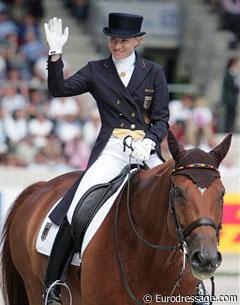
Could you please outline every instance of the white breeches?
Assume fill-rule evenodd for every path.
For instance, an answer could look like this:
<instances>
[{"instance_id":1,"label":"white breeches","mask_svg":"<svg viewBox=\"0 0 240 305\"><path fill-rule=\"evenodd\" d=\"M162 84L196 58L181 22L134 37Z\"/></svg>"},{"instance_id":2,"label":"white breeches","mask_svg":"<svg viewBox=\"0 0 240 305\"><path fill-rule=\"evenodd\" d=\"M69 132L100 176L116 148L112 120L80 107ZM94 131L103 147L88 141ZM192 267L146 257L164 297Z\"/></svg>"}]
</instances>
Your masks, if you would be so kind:
<instances>
[{"instance_id":1,"label":"white breeches","mask_svg":"<svg viewBox=\"0 0 240 305\"><path fill-rule=\"evenodd\" d=\"M125 153L123 150L123 140L111 136L105 147L101 153L98 158L87 171L84 175L77 189L72 202L68 211L67 216L69 223L71 223L74 211L80 199L87 190L93 186L97 184L108 182L117 176L121 171L129 162L129 150L127 147ZM145 163L151 168L158 165L162 163L161 159L155 154L151 154L149 160ZM137 163L133 158L130 162Z\"/></svg>"}]
</instances>

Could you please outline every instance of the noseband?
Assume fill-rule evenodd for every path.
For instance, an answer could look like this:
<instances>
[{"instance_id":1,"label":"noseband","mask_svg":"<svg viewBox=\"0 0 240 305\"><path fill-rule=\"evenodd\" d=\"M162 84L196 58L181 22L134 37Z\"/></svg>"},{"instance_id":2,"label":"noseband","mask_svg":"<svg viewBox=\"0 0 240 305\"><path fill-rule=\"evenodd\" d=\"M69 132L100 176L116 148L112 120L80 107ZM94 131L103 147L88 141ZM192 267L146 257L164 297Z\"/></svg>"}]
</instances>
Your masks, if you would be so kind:
<instances>
[{"instance_id":1,"label":"noseband","mask_svg":"<svg viewBox=\"0 0 240 305\"><path fill-rule=\"evenodd\" d=\"M216 232L217 239L219 242L219 234L222 227L222 222L218 225L211 219L207 217L197 219L188 225L186 229L183 230L180 223L179 218L176 211L174 199L174 188L173 177L179 174L181 174L181 171L187 169L191 168L204 169L208 169L219 172L218 169L213 166L206 164L202 164L194 163L196 164L192 164L173 169L172 174L172 179L171 188L169 196L169 206L175 222L177 235L182 244L183 243L184 243L186 238L190 235L192 231L201 226L209 226L213 228Z\"/></svg>"}]
</instances>

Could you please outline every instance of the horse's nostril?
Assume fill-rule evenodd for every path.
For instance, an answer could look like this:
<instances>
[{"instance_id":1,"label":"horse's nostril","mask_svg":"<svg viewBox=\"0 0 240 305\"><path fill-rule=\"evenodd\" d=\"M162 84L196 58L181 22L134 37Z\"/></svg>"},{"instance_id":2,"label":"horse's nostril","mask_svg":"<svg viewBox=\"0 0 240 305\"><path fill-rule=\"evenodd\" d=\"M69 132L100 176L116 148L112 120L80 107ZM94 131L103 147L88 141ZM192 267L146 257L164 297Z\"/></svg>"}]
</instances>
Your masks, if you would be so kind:
<instances>
[{"instance_id":1,"label":"horse's nostril","mask_svg":"<svg viewBox=\"0 0 240 305\"><path fill-rule=\"evenodd\" d=\"M197 251L192 255L191 259L192 265L197 268L200 267L215 269L219 267L221 263L222 259L221 253L220 252L216 252L215 255L208 257L210 256L205 256L203 252L199 251Z\"/></svg>"},{"instance_id":2,"label":"horse's nostril","mask_svg":"<svg viewBox=\"0 0 240 305\"><path fill-rule=\"evenodd\" d=\"M195 265L202 265L204 262L204 258L201 252L199 251L197 252L195 252L192 256L192 263Z\"/></svg>"},{"instance_id":3,"label":"horse's nostril","mask_svg":"<svg viewBox=\"0 0 240 305\"><path fill-rule=\"evenodd\" d=\"M217 256L216 267L219 267L222 261L222 256L220 252L217 252Z\"/></svg>"}]
</instances>

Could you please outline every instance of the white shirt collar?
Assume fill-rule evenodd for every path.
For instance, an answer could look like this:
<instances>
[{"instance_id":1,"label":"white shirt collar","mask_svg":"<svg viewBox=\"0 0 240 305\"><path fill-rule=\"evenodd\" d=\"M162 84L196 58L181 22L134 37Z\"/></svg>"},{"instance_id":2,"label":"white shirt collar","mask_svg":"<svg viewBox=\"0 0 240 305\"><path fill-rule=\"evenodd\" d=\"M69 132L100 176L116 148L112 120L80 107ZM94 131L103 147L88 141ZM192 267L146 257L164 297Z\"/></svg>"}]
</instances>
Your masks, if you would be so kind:
<instances>
[{"instance_id":1,"label":"white shirt collar","mask_svg":"<svg viewBox=\"0 0 240 305\"><path fill-rule=\"evenodd\" d=\"M134 51L131 55L126 58L122 59L115 59L112 54L112 59L113 61L116 66L123 65L129 66L134 64L135 62L136 56Z\"/></svg>"}]
</instances>

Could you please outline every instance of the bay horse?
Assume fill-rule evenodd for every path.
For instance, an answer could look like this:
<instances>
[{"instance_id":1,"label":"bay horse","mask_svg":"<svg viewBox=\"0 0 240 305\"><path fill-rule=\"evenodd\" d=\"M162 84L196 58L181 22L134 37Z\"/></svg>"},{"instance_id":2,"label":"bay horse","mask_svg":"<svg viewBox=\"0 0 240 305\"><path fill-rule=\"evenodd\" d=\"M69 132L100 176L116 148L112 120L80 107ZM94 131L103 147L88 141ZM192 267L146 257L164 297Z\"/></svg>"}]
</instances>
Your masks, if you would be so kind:
<instances>
[{"instance_id":1,"label":"bay horse","mask_svg":"<svg viewBox=\"0 0 240 305\"><path fill-rule=\"evenodd\" d=\"M197 281L211 277L221 262L221 255L218 250L218 243L223 205L224 187L221 181L218 166L229 150L232 135L227 136L221 143L208 153L198 149L184 150L170 131L168 136L168 145L173 158L163 164L148 170L141 170L131 178L128 186L121 191L110 211L83 254L81 267L71 266L67 280L71 288L73 299L73 305L105 305L158 304L156 297L176 295L187 296L195 296ZM44 218L53 205L67 190L79 176L79 171L62 175L47 182L39 182L30 186L21 193L14 203L4 225L2 241L2 273L3 295L6 305L38 305L42 304L43 280L48 258L36 252L36 239ZM68 305L68 294L62 289L63 302ZM178 304L190 304L183 299ZM160 302L164 304L170 303L169 299ZM188 260L184 266L184 257Z\"/></svg>"}]
</instances>

